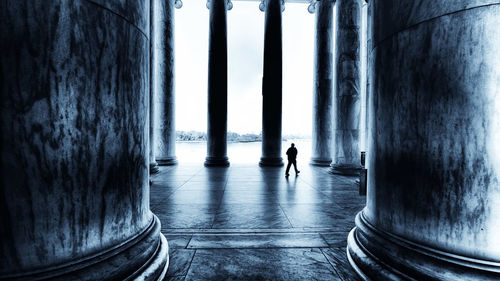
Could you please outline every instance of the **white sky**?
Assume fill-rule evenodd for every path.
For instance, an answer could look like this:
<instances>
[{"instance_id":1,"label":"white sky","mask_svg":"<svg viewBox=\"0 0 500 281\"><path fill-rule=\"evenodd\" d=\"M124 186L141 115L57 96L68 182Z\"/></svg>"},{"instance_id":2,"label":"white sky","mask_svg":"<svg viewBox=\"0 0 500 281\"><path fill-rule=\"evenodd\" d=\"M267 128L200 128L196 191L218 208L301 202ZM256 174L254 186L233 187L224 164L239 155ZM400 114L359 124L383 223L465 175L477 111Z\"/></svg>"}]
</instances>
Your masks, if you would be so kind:
<instances>
[{"instance_id":1,"label":"white sky","mask_svg":"<svg viewBox=\"0 0 500 281\"><path fill-rule=\"evenodd\" d=\"M228 131L240 133L261 133L262 102L261 87L264 28L264 13L258 9L259 2L247 2L233 1L233 8L228 13ZM207 123L207 90L209 11L206 7L206 0L183 0L183 7L175 12L176 114L176 129L186 131L206 131ZM310 135L312 128L312 91L314 43L314 15L307 12L307 4L287 3L283 16L283 134L293 134Z\"/></svg>"}]
</instances>

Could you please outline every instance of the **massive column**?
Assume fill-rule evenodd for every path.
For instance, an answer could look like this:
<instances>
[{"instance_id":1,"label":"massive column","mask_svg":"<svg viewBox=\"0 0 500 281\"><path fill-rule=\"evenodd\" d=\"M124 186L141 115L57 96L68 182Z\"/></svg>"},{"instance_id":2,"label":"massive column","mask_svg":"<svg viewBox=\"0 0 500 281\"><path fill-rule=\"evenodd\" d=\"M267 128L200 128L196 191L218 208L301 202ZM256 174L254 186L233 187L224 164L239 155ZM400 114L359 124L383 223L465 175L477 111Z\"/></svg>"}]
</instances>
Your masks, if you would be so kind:
<instances>
[{"instance_id":1,"label":"massive column","mask_svg":"<svg viewBox=\"0 0 500 281\"><path fill-rule=\"evenodd\" d=\"M500 280L500 145L500 57L497 52L500 45L500 1L476 1L464 7L464 1L426 0L407 2L390 0L369 2L373 24L371 60L370 122L368 160L368 183L367 206L357 217L356 226L348 238L348 251L351 263L360 273L374 280L416 279L421 280Z\"/></svg>"},{"instance_id":2,"label":"massive column","mask_svg":"<svg viewBox=\"0 0 500 281\"><path fill-rule=\"evenodd\" d=\"M336 72L334 81L335 87L334 91L335 95L333 103L334 121L333 129L334 131L334 148L331 172L334 173L348 175L357 175L361 169L360 160L360 152L359 143L360 139L361 97L361 65L360 42L361 32L360 28L361 22L361 0L336 0L336 53L335 58Z\"/></svg>"},{"instance_id":3,"label":"massive column","mask_svg":"<svg viewBox=\"0 0 500 281\"><path fill-rule=\"evenodd\" d=\"M152 12L151 17L152 32L151 37L152 55L151 62L152 76L151 91L153 92L152 111L154 122L153 126L154 133L152 139L154 138L154 146L155 158L159 165L175 165L177 162L175 154L175 112L174 63L174 0L152 0Z\"/></svg>"},{"instance_id":4,"label":"massive column","mask_svg":"<svg viewBox=\"0 0 500 281\"><path fill-rule=\"evenodd\" d=\"M209 34L209 51L208 74L208 113L207 144L207 154L205 166L229 166L227 154L227 0L208 0L207 5L210 11Z\"/></svg>"},{"instance_id":5,"label":"massive column","mask_svg":"<svg viewBox=\"0 0 500 281\"><path fill-rule=\"evenodd\" d=\"M157 280L163 278L168 262L167 242L161 233L159 220L149 211L148 163L149 45L149 1L105 1L98 5L90 1L35 0L30 1L2 1L0 5L0 258L0 280L47 280Z\"/></svg>"},{"instance_id":6,"label":"massive column","mask_svg":"<svg viewBox=\"0 0 500 281\"><path fill-rule=\"evenodd\" d=\"M312 157L311 164L321 166L329 166L331 162L332 126L332 89L333 85L332 81L333 75L333 42L332 38L333 30L333 1L329 0L324 0L315 3L316 12L316 17L314 70L313 115Z\"/></svg>"},{"instance_id":7,"label":"massive column","mask_svg":"<svg viewBox=\"0 0 500 281\"><path fill-rule=\"evenodd\" d=\"M263 100L262 131L262 156L259 164L262 166L283 166L283 161L281 156L282 104L282 9L283 5L282 0L265 0L265 7L264 58L262 89Z\"/></svg>"}]
</instances>

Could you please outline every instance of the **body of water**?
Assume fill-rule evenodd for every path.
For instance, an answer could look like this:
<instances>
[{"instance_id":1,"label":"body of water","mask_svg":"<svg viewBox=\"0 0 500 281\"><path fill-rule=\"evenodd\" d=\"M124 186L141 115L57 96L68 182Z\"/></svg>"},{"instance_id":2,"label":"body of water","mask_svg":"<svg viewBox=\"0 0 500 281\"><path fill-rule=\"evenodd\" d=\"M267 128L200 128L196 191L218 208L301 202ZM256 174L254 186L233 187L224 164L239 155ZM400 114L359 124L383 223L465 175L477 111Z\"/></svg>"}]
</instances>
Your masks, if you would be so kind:
<instances>
[{"instance_id":1,"label":"body of water","mask_svg":"<svg viewBox=\"0 0 500 281\"><path fill-rule=\"evenodd\" d=\"M235 142L233 143L228 143L228 155L230 163L259 163L262 152L261 148L262 142ZM186 163L203 163L205 160L207 148L206 142L176 142L176 154L179 162ZM297 158L298 163L309 163L311 156L312 145L310 139L300 139L296 140L288 140L282 142L282 157L286 163L286 150L290 147L290 143L294 143L299 152Z\"/></svg>"}]
</instances>

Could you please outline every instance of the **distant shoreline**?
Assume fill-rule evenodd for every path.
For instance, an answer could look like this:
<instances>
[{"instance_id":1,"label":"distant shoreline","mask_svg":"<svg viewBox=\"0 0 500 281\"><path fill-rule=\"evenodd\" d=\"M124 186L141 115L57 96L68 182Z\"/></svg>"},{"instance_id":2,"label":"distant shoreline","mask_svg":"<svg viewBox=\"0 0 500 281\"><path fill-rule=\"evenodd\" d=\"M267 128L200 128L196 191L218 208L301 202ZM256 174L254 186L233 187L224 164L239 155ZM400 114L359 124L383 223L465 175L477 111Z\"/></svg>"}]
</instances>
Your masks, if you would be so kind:
<instances>
[{"instance_id":1,"label":"distant shoreline","mask_svg":"<svg viewBox=\"0 0 500 281\"><path fill-rule=\"evenodd\" d=\"M176 143L205 143L208 141L204 140L176 140ZM242 140L240 141L236 140L230 141L228 139L227 143L258 143L262 142L261 140L251 141ZM311 141L311 138L296 138L292 139L283 139L282 142L291 141L289 140L298 141Z\"/></svg>"},{"instance_id":2,"label":"distant shoreline","mask_svg":"<svg viewBox=\"0 0 500 281\"><path fill-rule=\"evenodd\" d=\"M253 133L242 134L231 132L227 132L227 143L245 143L262 142L262 134L251 134ZM205 132L191 131L176 131L176 142L206 142L207 138L207 134ZM282 141L295 140L310 140L311 138L310 136L300 135L285 135L282 137Z\"/></svg>"}]
</instances>

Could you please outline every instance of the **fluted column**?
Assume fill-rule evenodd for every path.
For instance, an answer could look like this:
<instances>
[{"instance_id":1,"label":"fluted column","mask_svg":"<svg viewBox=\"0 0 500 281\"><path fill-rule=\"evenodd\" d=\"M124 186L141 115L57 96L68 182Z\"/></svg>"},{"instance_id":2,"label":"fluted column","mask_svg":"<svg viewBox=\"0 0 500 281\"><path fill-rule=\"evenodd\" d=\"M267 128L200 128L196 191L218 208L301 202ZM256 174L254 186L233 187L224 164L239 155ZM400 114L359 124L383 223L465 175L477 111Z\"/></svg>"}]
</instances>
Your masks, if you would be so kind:
<instances>
[{"instance_id":1,"label":"fluted column","mask_svg":"<svg viewBox=\"0 0 500 281\"><path fill-rule=\"evenodd\" d=\"M361 168L360 161L360 152L359 143L360 139L361 111L361 58L360 47L361 39L361 0L336 0L336 53L335 58L336 72L334 80L335 85L333 105L334 123L333 127L334 133L334 141L333 158L331 168L332 173L348 175L358 175Z\"/></svg>"},{"instance_id":2,"label":"fluted column","mask_svg":"<svg viewBox=\"0 0 500 281\"><path fill-rule=\"evenodd\" d=\"M176 138L175 129L175 83L174 75L175 71L174 62L174 0L152 0L152 17L151 22L153 31L151 36L152 50L152 81L154 124L154 146L155 158L159 165L175 165L177 161L175 153L175 142Z\"/></svg>"},{"instance_id":3,"label":"fluted column","mask_svg":"<svg viewBox=\"0 0 500 281\"><path fill-rule=\"evenodd\" d=\"M0 240L0 280L162 280L168 264L168 248L166 240L160 232L160 222L149 210L148 165L149 47L149 1L105 1L100 5L87 1L33 0L29 1L1 1L0 6Z\"/></svg>"},{"instance_id":4,"label":"fluted column","mask_svg":"<svg viewBox=\"0 0 500 281\"><path fill-rule=\"evenodd\" d=\"M263 102L262 129L262 156L259 164L263 166L282 166L283 162L281 154L282 114L282 9L283 5L282 0L265 0L265 6L264 59L262 88Z\"/></svg>"},{"instance_id":5,"label":"fluted column","mask_svg":"<svg viewBox=\"0 0 500 281\"><path fill-rule=\"evenodd\" d=\"M207 5L210 11L209 28L209 51L208 74L208 113L207 136L207 154L205 166L229 166L227 154L227 0L208 0Z\"/></svg>"},{"instance_id":6,"label":"fluted column","mask_svg":"<svg viewBox=\"0 0 500 281\"><path fill-rule=\"evenodd\" d=\"M367 207L357 216L356 227L348 237L348 251L351 263L359 272L372 280L500 280L500 110L500 57L498 53L500 42L500 3L496 1L475 1L465 8L462 1L409 1L369 1L372 18L372 49L369 56L371 61L369 107L371 114L369 130Z\"/></svg>"},{"instance_id":7,"label":"fluted column","mask_svg":"<svg viewBox=\"0 0 500 281\"><path fill-rule=\"evenodd\" d=\"M312 155L311 164L321 166L329 166L332 160L331 156L332 140L332 91L333 85L332 81L333 77L333 37L333 8L334 2L330 0L324 0L315 3L316 12L316 19L315 40L313 100L313 116Z\"/></svg>"}]
</instances>

